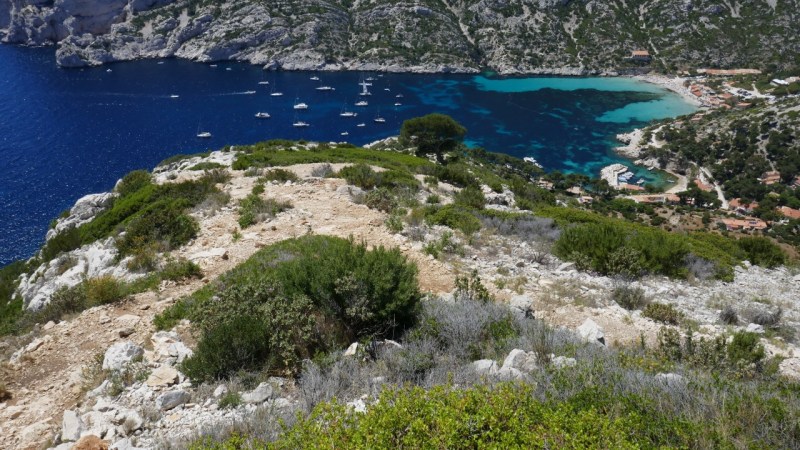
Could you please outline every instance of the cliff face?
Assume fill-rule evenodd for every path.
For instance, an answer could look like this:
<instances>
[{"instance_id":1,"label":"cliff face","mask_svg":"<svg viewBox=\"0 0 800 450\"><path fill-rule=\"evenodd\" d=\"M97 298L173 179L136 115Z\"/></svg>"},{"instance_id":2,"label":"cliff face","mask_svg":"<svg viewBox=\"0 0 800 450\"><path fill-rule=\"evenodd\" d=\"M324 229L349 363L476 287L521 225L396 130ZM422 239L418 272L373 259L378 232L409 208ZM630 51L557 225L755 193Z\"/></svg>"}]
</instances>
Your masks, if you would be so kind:
<instances>
[{"instance_id":1,"label":"cliff face","mask_svg":"<svg viewBox=\"0 0 800 450\"><path fill-rule=\"evenodd\" d=\"M682 66L718 66L725 67L794 64L800 51L800 0L603 0L419 0L400 2L385 0L290 0L276 1L242 0L215 1L207 0L0 0L0 34L6 42L36 44L57 43L59 65L78 66L139 58L176 56L202 61L234 59L289 69L366 69L440 71L472 71L484 66L506 73L564 70L569 74L638 66L626 60L632 49L645 49L653 57L653 66L672 69Z\"/></svg>"}]
</instances>

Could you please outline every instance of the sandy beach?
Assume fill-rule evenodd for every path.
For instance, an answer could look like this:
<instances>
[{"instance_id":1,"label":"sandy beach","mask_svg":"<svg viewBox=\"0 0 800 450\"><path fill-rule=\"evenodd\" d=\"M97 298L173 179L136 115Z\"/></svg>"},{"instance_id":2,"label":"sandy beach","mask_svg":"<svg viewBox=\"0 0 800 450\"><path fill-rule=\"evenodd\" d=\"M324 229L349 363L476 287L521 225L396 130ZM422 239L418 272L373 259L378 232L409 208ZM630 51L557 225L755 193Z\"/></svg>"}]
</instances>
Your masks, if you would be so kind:
<instances>
[{"instance_id":1,"label":"sandy beach","mask_svg":"<svg viewBox=\"0 0 800 450\"><path fill-rule=\"evenodd\" d=\"M692 94L689 88L685 87L684 84L687 79L680 77L674 77L658 74L635 75L631 78L638 80L657 85L676 93L689 103L699 107L703 106L702 98L699 98Z\"/></svg>"}]
</instances>

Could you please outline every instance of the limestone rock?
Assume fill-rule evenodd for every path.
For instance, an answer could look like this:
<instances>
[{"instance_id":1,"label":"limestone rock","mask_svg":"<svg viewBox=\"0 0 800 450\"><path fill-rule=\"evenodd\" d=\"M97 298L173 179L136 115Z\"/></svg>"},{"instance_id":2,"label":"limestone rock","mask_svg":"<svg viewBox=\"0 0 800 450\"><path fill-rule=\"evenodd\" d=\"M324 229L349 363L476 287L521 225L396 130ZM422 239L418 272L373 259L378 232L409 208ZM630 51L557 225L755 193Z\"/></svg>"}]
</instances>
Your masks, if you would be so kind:
<instances>
[{"instance_id":1,"label":"limestone rock","mask_svg":"<svg viewBox=\"0 0 800 450\"><path fill-rule=\"evenodd\" d=\"M106 351L103 362L102 367L105 370L121 370L128 364L133 361L142 357L145 351L139 346L129 341L125 341L123 342L115 343Z\"/></svg>"},{"instance_id":2,"label":"limestone rock","mask_svg":"<svg viewBox=\"0 0 800 450\"><path fill-rule=\"evenodd\" d=\"M169 386L178 382L179 376L178 371L171 367L167 366L161 366L152 372L146 381L146 384L151 387L160 387Z\"/></svg>"},{"instance_id":3,"label":"limestone rock","mask_svg":"<svg viewBox=\"0 0 800 450\"><path fill-rule=\"evenodd\" d=\"M763 334L765 331L762 325L757 324L753 323L749 323L745 330L747 332L761 334Z\"/></svg>"},{"instance_id":4,"label":"limestone rock","mask_svg":"<svg viewBox=\"0 0 800 450\"><path fill-rule=\"evenodd\" d=\"M20 448L37 447L43 443L51 439L54 433L53 432L52 422L49 418L45 420L31 424L21 430L20 435Z\"/></svg>"},{"instance_id":5,"label":"limestone rock","mask_svg":"<svg viewBox=\"0 0 800 450\"><path fill-rule=\"evenodd\" d=\"M124 438L113 443L109 448L111 450L148 450L143 448L135 446L131 442L130 438Z\"/></svg>"},{"instance_id":6,"label":"limestone rock","mask_svg":"<svg viewBox=\"0 0 800 450\"><path fill-rule=\"evenodd\" d=\"M518 295L512 297L509 301L509 307L516 313L524 317L533 317L533 312L532 308L533 304L533 300L529 297L524 295Z\"/></svg>"},{"instance_id":7,"label":"limestone rock","mask_svg":"<svg viewBox=\"0 0 800 450\"><path fill-rule=\"evenodd\" d=\"M498 369L497 363L492 360L485 359L481 360L478 360L471 363L473 370L480 375L493 375L497 373Z\"/></svg>"},{"instance_id":8,"label":"limestone rock","mask_svg":"<svg viewBox=\"0 0 800 450\"><path fill-rule=\"evenodd\" d=\"M182 390L176 390L174 391L167 392L159 396L156 400L156 406L163 411L170 410L189 401L190 397L189 393Z\"/></svg>"},{"instance_id":9,"label":"limestone rock","mask_svg":"<svg viewBox=\"0 0 800 450\"><path fill-rule=\"evenodd\" d=\"M260 384L253 390L249 392L243 393L241 397L244 403L253 404L260 404L273 397L273 388L271 384L266 382Z\"/></svg>"},{"instance_id":10,"label":"limestone rock","mask_svg":"<svg viewBox=\"0 0 800 450\"><path fill-rule=\"evenodd\" d=\"M586 342L593 343L597 343L605 345L605 341L604 334L602 330L599 325L590 319L586 319L586 320L577 330L579 334Z\"/></svg>"},{"instance_id":11,"label":"limestone rock","mask_svg":"<svg viewBox=\"0 0 800 450\"><path fill-rule=\"evenodd\" d=\"M353 343L344 351L344 356L355 356L358 352L360 347L360 343Z\"/></svg>"},{"instance_id":12,"label":"limestone rock","mask_svg":"<svg viewBox=\"0 0 800 450\"><path fill-rule=\"evenodd\" d=\"M179 364L194 353L183 343L175 332L160 331L152 334L151 341L153 344L155 361L172 365Z\"/></svg>"},{"instance_id":13,"label":"limestone rock","mask_svg":"<svg viewBox=\"0 0 800 450\"><path fill-rule=\"evenodd\" d=\"M679 374L671 373L659 373L654 376L656 380L668 385L681 385L685 384L685 378Z\"/></svg>"},{"instance_id":14,"label":"limestone rock","mask_svg":"<svg viewBox=\"0 0 800 450\"><path fill-rule=\"evenodd\" d=\"M578 362L573 358L566 357L562 356L551 357L551 364L555 367L559 369L570 367L574 367Z\"/></svg>"},{"instance_id":15,"label":"limestone rock","mask_svg":"<svg viewBox=\"0 0 800 450\"><path fill-rule=\"evenodd\" d=\"M83 424L78 415L73 410L66 410L63 415L62 426L62 440L67 441L76 441L80 438L83 428Z\"/></svg>"},{"instance_id":16,"label":"limestone rock","mask_svg":"<svg viewBox=\"0 0 800 450\"><path fill-rule=\"evenodd\" d=\"M520 349L513 349L505 359L501 368L501 372L504 369L516 369L523 372L531 372L537 368L537 358L535 352L526 352Z\"/></svg>"},{"instance_id":17,"label":"limestone rock","mask_svg":"<svg viewBox=\"0 0 800 450\"><path fill-rule=\"evenodd\" d=\"M522 380L526 378L525 374L521 371L515 368L511 367L502 367L495 375L497 379L504 381L509 381Z\"/></svg>"},{"instance_id":18,"label":"limestone rock","mask_svg":"<svg viewBox=\"0 0 800 450\"><path fill-rule=\"evenodd\" d=\"M213 395L215 398L219 398L225 395L229 392L228 387L224 385L220 385L214 390Z\"/></svg>"}]
</instances>

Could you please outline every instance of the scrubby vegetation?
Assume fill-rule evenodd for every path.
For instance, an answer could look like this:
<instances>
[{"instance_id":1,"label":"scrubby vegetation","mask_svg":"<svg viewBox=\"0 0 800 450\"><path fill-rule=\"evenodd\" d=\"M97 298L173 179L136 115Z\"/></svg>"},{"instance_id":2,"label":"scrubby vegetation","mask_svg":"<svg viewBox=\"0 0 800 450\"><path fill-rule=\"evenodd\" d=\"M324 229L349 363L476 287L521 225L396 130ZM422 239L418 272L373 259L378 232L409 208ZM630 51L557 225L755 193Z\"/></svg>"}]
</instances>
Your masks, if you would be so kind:
<instances>
[{"instance_id":1,"label":"scrubby vegetation","mask_svg":"<svg viewBox=\"0 0 800 450\"><path fill-rule=\"evenodd\" d=\"M192 320L203 333L194 356L185 362L184 371L195 380L208 380L227 376L239 370L263 369L277 373L297 371L301 360L365 337L391 336L414 323L420 295L416 282L416 267L406 261L399 251L380 248L368 251L365 246L343 239L321 236L307 236L285 241L263 249L212 284L192 295L181 300L155 319L157 327L168 328L184 317Z\"/></svg>"}]
</instances>

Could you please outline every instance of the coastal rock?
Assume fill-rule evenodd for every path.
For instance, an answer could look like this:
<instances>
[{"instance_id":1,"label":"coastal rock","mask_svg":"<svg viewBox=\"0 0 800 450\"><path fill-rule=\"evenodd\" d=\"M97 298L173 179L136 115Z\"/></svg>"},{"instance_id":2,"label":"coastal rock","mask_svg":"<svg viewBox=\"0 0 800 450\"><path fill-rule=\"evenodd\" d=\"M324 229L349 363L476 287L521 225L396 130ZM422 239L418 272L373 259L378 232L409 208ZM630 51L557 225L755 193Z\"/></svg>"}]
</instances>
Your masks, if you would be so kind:
<instances>
[{"instance_id":1,"label":"coastal rock","mask_svg":"<svg viewBox=\"0 0 800 450\"><path fill-rule=\"evenodd\" d=\"M177 333L169 331L161 331L154 333L151 337L151 341L153 345L153 357L154 361L171 365L175 365L181 363L187 358L193 355L192 350L187 347L181 340Z\"/></svg>"},{"instance_id":2,"label":"coastal rock","mask_svg":"<svg viewBox=\"0 0 800 450\"><path fill-rule=\"evenodd\" d=\"M274 395L272 384L265 382L260 384L253 390L242 394L241 398L244 403L253 404L260 404L273 397L273 393Z\"/></svg>"},{"instance_id":3,"label":"coastal rock","mask_svg":"<svg viewBox=\"0 0 800 450\"><path fill-rule=\"evenodd\" d=\"M504 369L516 369L525 372L531 372L537 368L537 358L535 352L526 352L520 349L513 349L505 359L501 368L501 372Z\"/></svg>"},{"instance_id":4,"label":"coastal rock","mask_svg":"<svg viewBox=\"0 0 800 450\"><path fill-rule=\"evenodd\" d=\"M483 360L478 360L471 363L471 367L477 374L482 375L495 375L499 369L496 362L492 360L485 359Z\"/></svg>"},{"instance_id":5,"label":"coastal rock","mask_svg":"<svg viewBox=\"0 0 800 450\"><path fill-rule=\"evenodd\" d=\"M110 206L110 205L117 196L115 193L107 192L106 193L90 194L78 199L75 204L70 210L67 216L58 220L55 226L47 232L46 239L48 241L58 234L70 228L76 228L85 223L89 222L101 212Z\"/></svg>"},{"instance_id":6,"label":"coastal rock","mask_svg":"<svg viewBox=\"0 0 800 450\"><path fill-rule=\"evenodd\" d=\"M76 441L80 438L83 428L83 424L76 412L70 410L66 410L63 415L62 426L61 439L65 441Z\"/></svg>"},{"instance_id":7,"label":"coastal rock","mask_svg":"<svg viewBox=\"0 0 800 450\"><path fill-rule=\"evenodd\" d=\"M178 382L179 376L178 371L171 367L167 366L163 366L154 370L150 375L146 381L146 384L151 387L160 387L169 386Z\"/></svg>"}]
</instances>

